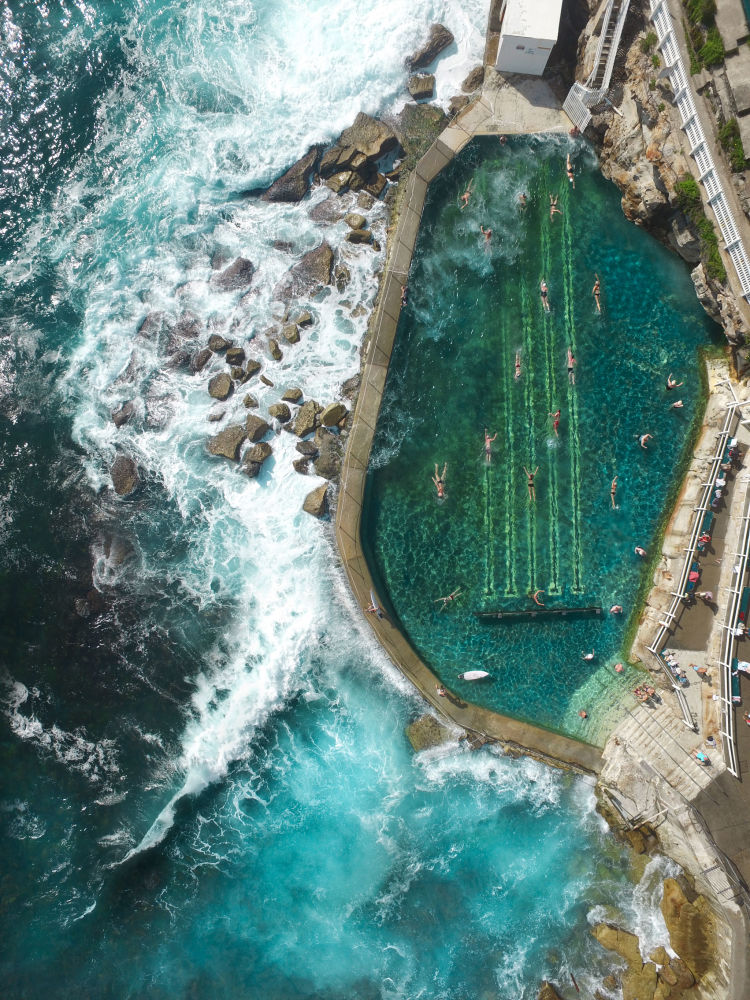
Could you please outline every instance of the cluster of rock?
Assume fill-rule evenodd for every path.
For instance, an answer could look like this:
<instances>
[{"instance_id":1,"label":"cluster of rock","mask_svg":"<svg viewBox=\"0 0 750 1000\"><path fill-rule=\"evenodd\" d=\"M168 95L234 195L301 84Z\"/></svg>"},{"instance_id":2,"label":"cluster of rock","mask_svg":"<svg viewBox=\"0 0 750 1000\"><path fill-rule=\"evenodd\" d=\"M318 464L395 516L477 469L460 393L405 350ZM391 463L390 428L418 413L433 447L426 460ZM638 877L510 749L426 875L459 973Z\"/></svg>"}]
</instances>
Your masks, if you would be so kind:
<instances>
[{"instance_id":1,"label":"cluster of rock","mask_svg":"<svg viewBox=\"0 0 750 1000\"><path fill-rule=\"evenodd\" d=\"M325 239L293 265L273 289L273 298L281 302L284 310L257 338L254 330L248 342L240 344L215 332L202 341L203 325L198 317L186 310L176 320L160 312L149 313L138 328L131 360L117 382L122 385L135 380L146 345L166 355L168 367L197 373L212 369L207 391L216 404L207 417L212 424L223 421L233 403L232 397L241 390L246 410L259 409L259 399L246 389L253 377L273 389L274 383L263 371L269 361L282 362L285 352L299 343L315 322L312 308L305 304L330 285L343 292L352 278L344 257ZM360 113L331 146L315 145L266 189L246 192L268 202L301 202L316 184L329 187L332 195L312 206L309 215L316 223L345 223L344 245L381 249L365 214L402 178L397 157L407 155L416 158L445 122L442 113L416 115L419 105L407 105L400 117L388 122ZM251 414L214 434L208 442L208 453L237 461L246 475L256 478L274 451L265 439L277 427L301 437L294 467L301 475L313 470L329 482L337 479L341 462L342 436L349 410L342 402L323 407L313 400L302 401L302 390L287 392L268 408L267 419ZM250 296L258 275L253 261L241 256L231 260L218 250L211 259L213 288L240 295L240 303ZM425 43L406 60L407 71L418 74L421 82L410 81L409 88L420 101L434 92L434 76L420 73L455 41L443 25L434 24ZM137 490L140 478L135 460L120 454L110 470L115 491L123 497ZM110 414L118 428L143 415L144 403L130 398ZM464 94L454 98L453 112L459 111L482 84L484 70L478 66L463 83ZM326 510L328 495L326 483L306 500L305 510ZM152 426L165 419L158 406L164 399L145 400L145 421ZM339 199L348 192L356 193L356 210L344 208ZM341 388L346 399L357 395L359 377ZM216 370L222 358L226 368Z\"/></svg>"}]
</instances>

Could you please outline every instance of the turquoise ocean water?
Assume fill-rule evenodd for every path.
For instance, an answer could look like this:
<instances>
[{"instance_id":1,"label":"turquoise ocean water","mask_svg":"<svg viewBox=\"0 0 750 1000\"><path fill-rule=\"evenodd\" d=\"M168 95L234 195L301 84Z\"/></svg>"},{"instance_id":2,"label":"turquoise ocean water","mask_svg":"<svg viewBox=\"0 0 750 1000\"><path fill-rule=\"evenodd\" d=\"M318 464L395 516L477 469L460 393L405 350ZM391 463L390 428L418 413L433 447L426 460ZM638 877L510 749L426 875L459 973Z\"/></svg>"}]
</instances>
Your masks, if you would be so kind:
<instances>
[{"instance_id":1,"label":"turquoise ocean water","mask_svg":"<svg viewBox=\"0 0 750 1000\"><path fill-rule=\"evenodd\" d=\"M293 262L325 236L345 259L353 278L346 292L312 303L315 327L280 363L266 363L276 390L257 388L262 413L288 385L326 402L355 371L380 257L344 245L345 225L314 222L308 210L327 195L320 189L300 206L268 206L241 197L241 192L268 183L313 142L334 138L358 113L397 109L405 98L403 62L433 20L444 20L458 39L438 68L438 99L448 99L481 55L486 11L480 2L352 3L226 0L110 2L0 2L1 282L0 295L0 612L2 631L0 987L5 998L532 997L544 975L591 984L612 966L587 932L588 921L615 914L642 932L645 948L665 940L657 906L665 862L654 861L637 887L629 879L628 858L605 833L587 783L491 752L411 755L402 730L421 707L372 641L341 580L328 529L299 511L315 481L292 472L292 437L277 434L268 470L254 482L206 454L209 370L198 376L170 360L169 343L136 333L149 312L197 325L201 344L215 331L247 343L274 315L273 287ZM219 291L211 284L211 259L247 255L258 269L249 297ZM108 469L119 452L133 455L141 468L142 487L127 501L113 496ZM118 430L109 414L130 400L136 415ZM369 220L382 240L386 222L377 207Z\"/></svg>"},{"instance_id":2,"label":"turquoise ocean water","mask_svg":"<svg viewBox=\"0 0 750 1000\"><path fill-rule=\"evenodd\" d=\"M603 178L588 145L563 136L552 140L479 138L431 185L412 270L409 304L402 316L377 435L365 522L373 562L406 633L447 686L461 695L494 709L596 742L606 734L605 722L634 685L634 672L614 673L614 664L627 658L622 639L630 619L641 613L635 598L645 570L634 546L650 550L659 522L675 494L677 472L702 411L698 349L718 342L720 333L696 301L687 269L669 252L624 220L617 190ZM538 592L547 609L603 607L602 617L483 625L475 611L534 609L531 593ZM439 502L430 478L448 462L446 499ZM488 670L491 678L479 685L457 679L468 669ZM535 470L536 501L530 503L524 469ZM484 457L484 428L495 438L491 464ZM592 291L597 273L601 284L601 314L597 311ZM446 610L437 599L458 589L462 592ZM564 170L570 154L577 176L573 189ZM567 349L575 354L574 383L567 374ZM544 312L540 281L547 281L549 312ZM669 373L683 385L670 392L664 388ZM473 191L465 210L459 199L470 183ZM560 212L550 219L550 195L557 198ZM494 230L487 246L479 225ZM617 475L614 510L609 492ZM639 435L653 435L644 451ZM613 604L623 607L623 614L608 614ZM557 434L551 416L559 411Z\"/></svg>"}]
</instances>

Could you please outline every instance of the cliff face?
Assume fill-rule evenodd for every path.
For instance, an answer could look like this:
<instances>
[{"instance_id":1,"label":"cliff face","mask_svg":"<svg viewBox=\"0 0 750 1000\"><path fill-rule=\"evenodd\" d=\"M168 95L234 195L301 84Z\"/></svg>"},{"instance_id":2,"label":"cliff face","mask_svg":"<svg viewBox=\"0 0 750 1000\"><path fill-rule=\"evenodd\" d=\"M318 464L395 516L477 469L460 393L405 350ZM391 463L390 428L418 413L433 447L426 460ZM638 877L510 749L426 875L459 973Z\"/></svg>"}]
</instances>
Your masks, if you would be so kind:
<instances>
[{"instance_id":1,"label":"cliff face","mask_svg":"<svg viewBox=\"0 0 750 1000\"><path fill-rule=\"evenodd\" d=\"M587 131L597 148L603 174L614 182L622 193L622 208L627 218L646 229L676 252L693 267L692 275L699 300L709 314L723 326L729 343L736 347L745 343L748 331L729 288L708 277L701 262L701 242L694 226L678 205L675 184L690 173L678 112L673 106L673 94L667 81L657 79L660 69L654 66L651 52L642 52L641 43L650 27L636 0L630 7L610 93L612 103L620 114L609 108L595 116ZM577 79L585 79L593 65L603 10L607 3L592 4L592 14L579 39Z\"/></svg>"}]
</instances>

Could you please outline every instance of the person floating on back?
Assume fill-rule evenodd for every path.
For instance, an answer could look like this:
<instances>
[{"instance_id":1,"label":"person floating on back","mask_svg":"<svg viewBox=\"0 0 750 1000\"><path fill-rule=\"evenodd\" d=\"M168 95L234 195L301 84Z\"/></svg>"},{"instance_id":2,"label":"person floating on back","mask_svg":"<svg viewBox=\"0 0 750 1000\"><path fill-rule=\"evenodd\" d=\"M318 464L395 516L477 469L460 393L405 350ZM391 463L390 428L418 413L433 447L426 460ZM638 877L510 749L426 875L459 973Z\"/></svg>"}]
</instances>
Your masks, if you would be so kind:
<instances>
[{"instance_id":1,"label":"person floating on back","mask_svg":"<svg viewBox=\"0 0 750 1000\"><path fill-rule=\"evenodd\" d=\"M612 509L617 509L615 500L617 488L618 475L615 475L611 483L610 492L611 503Z\"/></svg>"},{"instance_id":2,"label":"person floating on back","mask_svg":"<svg viewBox=\"0 0 750 1000\"><path fill-rule=\"evenodd\" d=\"M460 208L463 210L467 205L469 201L472 191L473 177L469 182L467 187L465 191L461 196L461 204Z\"/></svg>"},{"instance_id":3,"label":"person floating on back","mask_svg":"<svg viewBox=\"0 0 750 1000\"><path fill-rule=\"evenodd\" d=\"M554 196L551 194L549 195L550 201L550 221L554 221L555 214L562 214L562 210L557 207L558 195Z\"/></svg>"},{"instance_id":4,"label":"person floating on back","mask_svg":"<svg viewBox=\"0 0 750 1000\"><path fill-rule=\"evenodd\" d=\"M461 595L461 588L458 588L449 594L449 595L435 599L434 603L442 602L441 612L445 610L449 603L451 603L457 599L457 597Z\"/></svg>"},{"instance_id":5,"label":"person floating on back","mask_svg":"<svg viewBox=\"0 0 750 1000\"><path fill-rule=\"evenodd\" d=\"M534 478L539 468L537 465L533 473L524 467L524 471L527 476L527 485L529 498L531 502L536 502Z\"/></svg>"},{"instance_id":6,"label":"person floating on back","mask_svg":"<svg viewBox=\"0 0 750 1000\"><path fill-rule=\"evenodd\" d=\"M595 283L592 290L592 294L594 298L596 306L598 312L601 313L600 294L600 281L597 274L595 274Z\"/></svg>"}]
</instances>

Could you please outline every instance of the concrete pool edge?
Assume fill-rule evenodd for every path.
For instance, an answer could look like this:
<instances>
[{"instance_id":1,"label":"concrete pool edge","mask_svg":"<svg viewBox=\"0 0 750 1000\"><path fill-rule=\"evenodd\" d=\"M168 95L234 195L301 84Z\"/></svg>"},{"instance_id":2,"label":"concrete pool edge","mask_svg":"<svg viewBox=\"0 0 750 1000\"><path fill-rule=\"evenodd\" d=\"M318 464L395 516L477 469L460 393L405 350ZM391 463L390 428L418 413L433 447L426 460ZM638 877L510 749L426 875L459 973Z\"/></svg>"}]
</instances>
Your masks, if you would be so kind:
<instances>
[{"instance_id":1,"label":"concrete pool edge","mask_svg":"<svg viewBox=\"0 0 750 1000\"><path fill-rule=\"evenodd\" d=\"M422 213L429 184L475 136L509 133L567 132L567 123L561 111L556 111L540 80L535 82L523 96L527 112L519 111L519 91L514 91L513 108L505 108L502 97L509 89L487 90L440 134L407 180L394 231L388 245L387 258L363 359L361 382L342 467L335 524L337 546L353 593L361 607L368 607L374 583L361 543L361 520L369 458L387 376L401 308L401 287L409 270L421 222ZM367 617L381 645L402 674L411 681L430 705L457 726L553 764L596 775L601 767L601 749L572 738L477 706L448 693L444 698L436 693L440 680L414 651L404 634L387 619L371 615ZM540 129L539 105L545 110ZM516 125L508 127L513 115L517 115Z\"/></svg>"}]
</instances>

